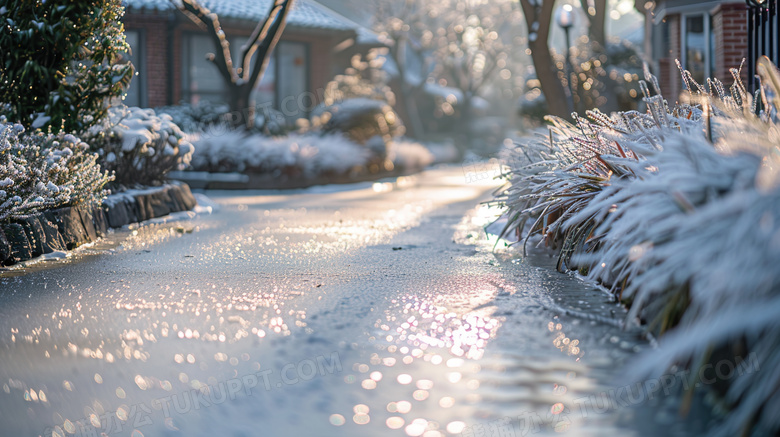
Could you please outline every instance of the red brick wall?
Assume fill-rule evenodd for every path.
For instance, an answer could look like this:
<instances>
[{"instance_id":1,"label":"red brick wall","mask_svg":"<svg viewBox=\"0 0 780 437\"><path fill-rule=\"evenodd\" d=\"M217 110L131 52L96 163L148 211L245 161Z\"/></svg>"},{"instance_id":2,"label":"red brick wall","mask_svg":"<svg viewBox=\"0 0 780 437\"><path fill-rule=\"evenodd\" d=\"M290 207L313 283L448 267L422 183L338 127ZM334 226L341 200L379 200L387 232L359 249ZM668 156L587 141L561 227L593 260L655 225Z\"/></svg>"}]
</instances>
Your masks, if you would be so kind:
<instances>
[{"instance_id":1,"label":"red brick wall","mask_svg":"<svg viewBox=\"0 0 780 437\"><path fill-rule=\"evenodd\" d=\"M713 31L715 35L716 68L715 75L727 85L733 84L733 78L729 70L733 68L738 68L747 56L747 19L745 2L720 5L713 14ZM743 80L747 80L747 68L743 68L742 73Z\"/></svg>"},{"instance_id":2,"label":"red brick wall","mask_svg":"<svg viewBox=\"0 0 780 437\"><path fill-rule=\"evenodd\" d=\"M150 107L162 106L167 104L168 92L168 79L169 75L168 68L167 40L168 20L166 15L151 13L131 14L127 13L123 21L126 30L137 30L141 32L144 46L140 54L134 54L141 57L139 75L143 75L144 88L146 95L146 105Z\"/></svg>"},{"instance_id":3,"label":"red brick wall","mask_svg":"<svg viewBox=\"0 0 780 437\"><path fill-rule=\"evenodd\" d=\"M659 80L663 95L670 103L674 103L679 96L682 86L679 70L675 61L681 58L681 21L679 15L672 15L666 17L669 28L669 51L668 56L659 60Z\"/></svg>"},{"instance_id":4,"label":"red brick wall","mask_svg":"<svg viewBox=\"0 0 780 437\"><path fill-rule=\"evenodd\" d=\"M747 55L747 28L746 7L743 1L718 5L712 12L712 22L711 31L714 35L715 41L713 56L715 56L715 70L712 74L729 86L733 83L733 78L728 69L739 68L742 61ZM676 101L682 89L681 75L675 61L681 58L682 41L681 36L681 15L670 15L665 18L669 24L670 40L670 52L667 57L659 59L659 79L663 93L670 102ZM747 69L743 68L742 75L744 81L747 77Z\"/></svg>"}]
</instances>

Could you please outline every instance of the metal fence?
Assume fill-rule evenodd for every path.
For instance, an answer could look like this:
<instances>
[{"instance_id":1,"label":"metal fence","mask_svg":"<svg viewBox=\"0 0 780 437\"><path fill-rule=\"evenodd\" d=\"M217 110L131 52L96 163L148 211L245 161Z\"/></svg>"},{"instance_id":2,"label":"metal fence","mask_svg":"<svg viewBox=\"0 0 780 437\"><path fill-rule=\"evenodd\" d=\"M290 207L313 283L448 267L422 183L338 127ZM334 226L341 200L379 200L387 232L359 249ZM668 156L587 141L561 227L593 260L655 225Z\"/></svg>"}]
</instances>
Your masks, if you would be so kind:
<instances>
[{"instance_id":1,"label":"metal fence","mask_svg":"<svg viewBox=\"0 0 780 437\"><path fill-rule=\"evenodd\" d=\"M780 27L780 15L777 10L780 5L780 0L746 0L748 5L748 78L752 89L755 89L756 83L755 75L756 71L756 63L760 56L768 56L776 65L780 65L780 57L779 53L780 49L780 36L777 31Z\"/></svg>"}]
</instances>

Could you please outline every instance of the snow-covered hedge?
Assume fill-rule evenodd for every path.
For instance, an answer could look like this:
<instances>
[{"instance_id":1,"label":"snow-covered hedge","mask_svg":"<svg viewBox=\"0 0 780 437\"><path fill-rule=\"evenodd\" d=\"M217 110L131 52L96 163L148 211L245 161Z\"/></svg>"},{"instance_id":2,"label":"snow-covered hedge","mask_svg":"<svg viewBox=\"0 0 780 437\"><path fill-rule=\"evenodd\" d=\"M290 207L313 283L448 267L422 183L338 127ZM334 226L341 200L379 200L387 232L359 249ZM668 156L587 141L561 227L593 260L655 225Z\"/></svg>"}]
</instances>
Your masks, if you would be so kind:
<instances>
[{"instance_id":1,"label":"snow-covered hedge","mask_svg":"<svg viewBox=\"0 0 780 437\"><path fill-rule=\"evenodd\" d=\"M186 133L216 135L238 128L237 123L247 113L231 114L228 105L217 104L204 100L194 104L183 102L177 105L154 108L157 115L167 114L172 117L172 121ZM295 129L294 124L280 112L268 106L261 106L256 108L255 121L253 132L271 135L283 135Z\"/></svg>"},{"instance_id":2,"label":"snow-covered hedge","mask_svg":"<svg viewBox=\"0 0 780 437\"><path fill-rule=\"evenodd\" d=\"M193 170L216 172L233 172L283 174L308 179L313 179L325 176L338 176L347 175L352 172L363 172L372 162L372 153L365 147L351 141L343 135L337 133L322 135L318 133L292 134L282 137L270 137L259 134L248 134L238 131L233 131L217 136L204 136L194 142L195 150L192 160ZM393 152L388 159L392 164L391 168L396 167L406 170L423 168L433 162L433 155L421 144L403 140L394 143Z\"/></svg>"},{"instance_id":3,"label":"snow-covered hedge","mask_svg":"<svg viewBox=\"0 0 780 437\"><path fill-rule=\"evenodd\" d=\"M158 115L167 114L171 117L173 122L183 131L187 133L197 133L202 132L216 125L223 123L224 115L230 111L228 105L218 105L205 100L195 104L191 104L183 102L177 105L156 108L155 111Z\"/></svg>"},{"instance_id":4,"label":"snow-covered hedge","mask_svg":"<svg viewBox=\"0 0 780 437\"><path fill-rule=\"evenodd\" d=\"M97 162L97 155L89 152L89 146L74 135L68 134L45 134L39 131L29 133L19 124L8 123L5 118L0 116L0 222L21 218L44 210L66 205L74 205L82 203L93 203L102 199L106 193L103 188L111 179L110 175L102 170Z\"/></svg>"},{"instance_id":5,"label":"snow-covered hedge","mask_svg":"<svg viewBox=\"0 0 780 437\"><path fill-rule=\"evenodd\" d=\"M249 134L239 131L232 131L218 136L204 136L195 142L195 151L192 161L192 167L196 170L218 172L241 172L294 174L309 178L314 178L324 174L345 174L354 168L363 166L369 159L370 153L365 148L351 142L341 135L292 134L284 137L270 137L258 134Z\"/></svg>"},{"instance_id":6,"label":"snow-covered hedge","mask_svg":"<svg viewBox=\"0 0 780 437\"><path fill-rule=\"evenodd\" d=\"M154 110L135 107L117 106L109 109L109 115L102 125L97 126L90 130L90 144L99 153L104 169L115 172L117 183L125 185L160 183L170 170L182 170L188 166L193 152L193 147L188 137L172 120L171 116L164 114L156 115Z\"/></svg>"},{"instance_id":7,"label":"snow-covered hedge","mask_svg":"<svg viewBox=\"0 0 780 437\"><path fill-rule=\"evenodd\" d=\"M340 133L353 142L364 146L371 152L373 165L382 166L386 170L392 169L387 158L392 154L392 140L401 136L405 133L405 129L400 118L386 101L366 98L351 98L323 108L313 119L313 128L326 134Z\"/></svg>"},{"instance_id":8,"label":"snow-covered hedge","mask_svg":"<svg viewBox=\"0 0 780 437\"><path fill-rule=\"evenodd\" d=\"M640 374L659 374L676 364L697 367L712 365L715 355L737 363L750 357L759 365L747 373L739 369L725 385L723 404L731 411L713 433L733 436L748 431L756 435L773 435L780 431L780 420L775 412L780 400L780 353L780 246L780 124L777 117L780 106L780 77L771 65L762 65L764 92L758 94L761 112L739 81L728 93L717 79L704 86L697 84L685 73L689 101L672 106L643 84L648 113L626 112L607 116L597 111L589 112L590 120L578 120L576 126L554 118L550 136L521 145L508 154L513 166L508 185L497 199L506 206L509 219L505 232L522 232L527 222L532 222L528 235L542 234L542 242L559 249L559 269L576 268L608 286L630 307L629 322L642 318L654 332L661 333L660 350L643 357L635 368ZM655 77L645 75L657 93Z\"/></svg>"}]
</instances>

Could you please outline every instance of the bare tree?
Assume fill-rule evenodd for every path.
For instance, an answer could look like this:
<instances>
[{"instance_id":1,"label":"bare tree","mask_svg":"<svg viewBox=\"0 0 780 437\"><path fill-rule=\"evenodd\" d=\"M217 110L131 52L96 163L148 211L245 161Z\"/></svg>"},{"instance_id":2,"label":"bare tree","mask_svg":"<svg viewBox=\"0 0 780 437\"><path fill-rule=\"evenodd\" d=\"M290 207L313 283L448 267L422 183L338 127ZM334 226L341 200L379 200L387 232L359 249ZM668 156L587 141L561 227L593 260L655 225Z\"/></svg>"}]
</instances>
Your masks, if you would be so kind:
<instances>
[{"instance_id":1,"label":"bare tree","mask_svg":"<svg viewBox=\"0 0 780 437\"><path fill-rule=\"evenodd\" d=\"M568 97L564 90L560 76L561 72L554 67L549 45L549 37L553 16L555 1L549 0L519 0L528 29L528 44L538 80L541 84L541 88L548 105L549 114L567 119L571 117Z\"/></svg>"},{"instance_id":2,"label":"bare tree","mask_svg":"<svg viewBox=\"0 0 780 437\"><path fill-rule=\"evenodd\" d=\"M398 71L398 76L391 79L391 86L406 116L406 120L411 136L419 138L425 135L424 129L417 106L417 98L423 89L432 67L432 59L431 55L434 32L439 25L435 14L430 14L434 10L435 2L428 0L374 0L375 11L373 28L389 48L388 54Z\"/></svg>"},{"instance_id":3,"label":"bare tree","mask_svg":"<svg viewBox=\"0 0 780 437\"><path fill-rule=\"evenodd\" d=\"M231 55L229 43L216 15L195 0L181 0L175 4L185 15L208 34L215 46L215 53L207 53L207 59L213 62L227 85L230 111L236 114L243 114L243 118L234 122L249 128L253 128L255 117L255 104L252 100L252 91L263 76L272 52L276 46L285 28L288 14L295 0L275 0L270 7L267 19L258 23L248 40L241 48L240 65L234 65Z\"/></svg>"},{"instance_id":4,"label":"bare tree","mask_svg":"<svg viewBox=\"0 0 780 437\"><path fill-rule=\"evenodd\" d=\"M604 49L606 46L606 22L607 0L581 0L582 9L586 12L586 16L589 21L589 27L588 27L590 43L595 43Z\"/></svg>"},{"instance_id":5,"label":"bare tree","mask_svg":"<svg viewBox=\"0 0 780 437\"><path fill-rule=\"evenodd\" d=\"M441 1L440 15L444 24L437 33L435 57L436 65L433 75L440 80L446 80L447 86L457 89L462 93L462 100L458 102L460 138L457 144L462 155L472 145L472 107L475 98L494 82L496 72L507 67L509 60L509 50L515 28L511 23L515 13L510 2L503 1L483 2L473 2L461 0Z\"/></svg>"}]
</instances>

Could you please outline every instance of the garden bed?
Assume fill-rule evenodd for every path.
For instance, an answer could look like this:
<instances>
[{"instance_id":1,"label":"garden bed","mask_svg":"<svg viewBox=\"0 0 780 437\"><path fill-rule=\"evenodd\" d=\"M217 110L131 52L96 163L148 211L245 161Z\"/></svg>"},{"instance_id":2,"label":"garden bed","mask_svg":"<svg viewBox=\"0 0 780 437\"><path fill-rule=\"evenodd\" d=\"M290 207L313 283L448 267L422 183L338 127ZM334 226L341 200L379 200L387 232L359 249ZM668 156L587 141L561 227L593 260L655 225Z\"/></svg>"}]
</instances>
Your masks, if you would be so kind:
<instances>
[{"instance_id":1,"label":"garden bed","mask_svg":"<svg viewBox=\"0 0 780 437\"><path fill-rule=\"evenodd\" d=\"M110 228L119 228L128 224L144 221L176 212L190 210L197 205L188 185L178 182L174 182L163 186L142 190L129 190L125 192L108 196L99 207L85 204L48 210L0 225L0 265L10 265L57 251L71 250L83 244L94 241L106 234Z\"/></svg>"}]
</instances>

